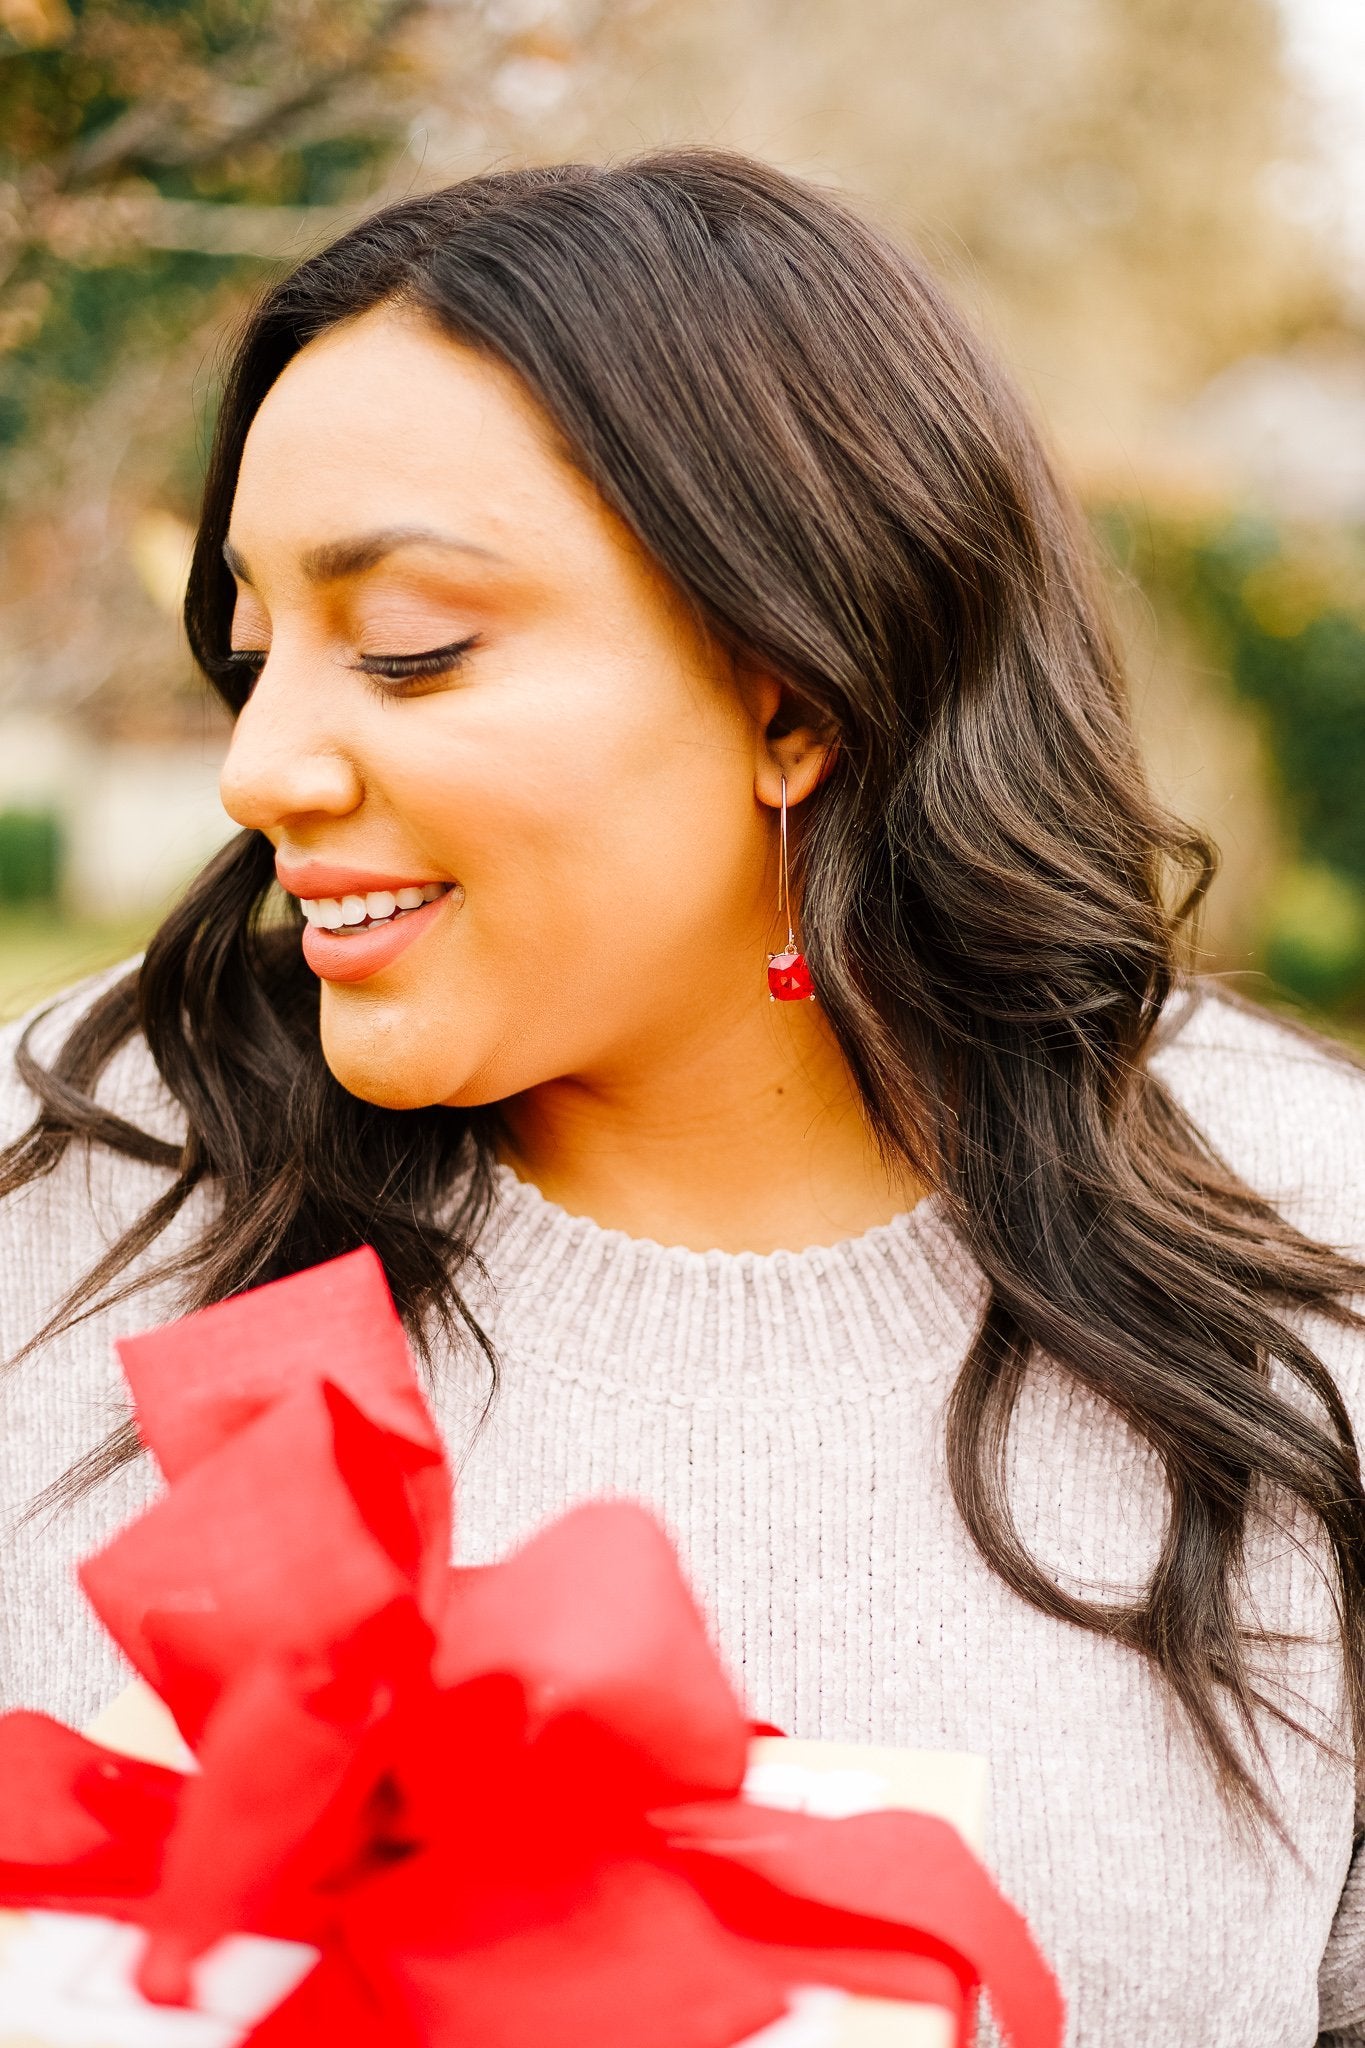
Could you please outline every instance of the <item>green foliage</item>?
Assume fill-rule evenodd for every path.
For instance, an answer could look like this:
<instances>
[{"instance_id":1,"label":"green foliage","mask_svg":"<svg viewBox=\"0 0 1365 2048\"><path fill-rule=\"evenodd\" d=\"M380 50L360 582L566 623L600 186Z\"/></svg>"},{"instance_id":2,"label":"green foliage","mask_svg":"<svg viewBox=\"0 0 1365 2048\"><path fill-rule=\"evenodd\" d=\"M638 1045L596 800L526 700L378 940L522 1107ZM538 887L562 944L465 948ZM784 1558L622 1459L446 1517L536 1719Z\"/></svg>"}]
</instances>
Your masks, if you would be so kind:
<instances>
[{"instance_id":1,"label":"green foliage","mask_svg":"<svg viewBox=\"0 0 1365 2048\"><path fill-rule=\"evenodd\" d=\"M1365 545L1356 561L1328 536L1281 533L1239 523L1195 551L1194 562L1204 603L1230 648L1234 683L1242 694L1265 712L1301 850L1310 858L1365 886Z\"/></svg>"},{"instance_id":2,"label":"green foliage","mask_svg":"<svg viewBox=\"0 0 1365 2048\"><path fill-rule=\"evenodd\" d=\"M202 317L209 298L225 281L259 274L261 265L184 251L131 250L120 263L93 267L60 262L43 252L33 252L20 276L41 291L43 316L29 342L0 355L0 449L14 445L55 418L60 419L98 390L114 363L174 346Z\"/></svg>"},{"instance_id":3,"label":"green foliage","mask_svg":"<svg viewBox=\"0 0 1365 2048\"><path fill-rule=\"evenodd\" d=\"M1176 607L1200 637L1240 698L1256 709L1274 766L1284 818L1298 857L1267 903L1263 945L1265 967L1280 986L1320 1007L1352 1013L1365 1008L1365 532L1297 526L1249 516L1194 519L1159 515L1145 507L1139 520L1120 508L1099 521L1114 553L1160 604Z\"/></svg>"},{"instance_id":4,"label":"green foliage","mask_svg":"<svg viewBox=\"0 0 1365 2048\"><path fill-rule=\"evenodd\" d=\"M1349 996L1357 983L1365 945L1365 894L1337 871L1327 867L1295 866L1280 878L1267 906L1264 946L1266 967L1276 984L1301 994L1318 1006L1328 1010Z\"/></svg>"},{"instance_id":5,"label":"green foliage","mask_svg":"<svg viewBox=\"0 0 1365 2048\"><path fill-rule=\"evenodd\" d=\"M202 247L163 247L137 227L138 209L167 200L194 207L331 206L364 196L395 145L394 117L381 92L367 99L356 83L385 70L388 29L412 8L411 0L71 0L29 0L21 11L0 13L0 451L69 416L100 388L113 366L172 349L212 313L215 295L249 283L272 267L270 255L221 254L211 233Z\"/></svg>"},{"instance_id":6,"label":"green foliage","mask_svg":"<svg viewBox=\"0 0 1365 2048\"><path fill-rule=\"evenodd\" d=\"M57 817L48 810L0 809L0 903L8 906L53 903L57 897L60 882L61 838Z\"/></svg>"}]
</instances>

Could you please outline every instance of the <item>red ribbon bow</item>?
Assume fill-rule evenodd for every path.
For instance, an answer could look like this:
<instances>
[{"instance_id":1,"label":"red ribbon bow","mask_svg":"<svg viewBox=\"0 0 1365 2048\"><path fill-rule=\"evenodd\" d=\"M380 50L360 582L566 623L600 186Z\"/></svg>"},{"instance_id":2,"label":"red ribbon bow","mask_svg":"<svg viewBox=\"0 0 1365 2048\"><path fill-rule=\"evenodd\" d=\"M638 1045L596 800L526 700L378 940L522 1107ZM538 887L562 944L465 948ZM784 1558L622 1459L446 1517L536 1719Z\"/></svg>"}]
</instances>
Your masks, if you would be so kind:
<instances>
[{"instance_id":1,"label":"red ribbon bow","mask_svg":"<svg viewBox=\"0 0 1365 2048\"><path fill-rule=\"evenodd\" d=\"M631 1503L591 1503L565 1515L497 1566L452 1569L450 1475L377 1259L363 1250L119 1344L142 1431L170 1485L155 1505L82 1568L82 1584L106 1626L173 1713L201 1768L188 1776L118 1756L37 1713L0 1717L0 1899L115 1914L149 1930L138 1981L149 1998L183 1999L191 1963L225 1933L254 1931L317 1944L321 1960L250 2038L253 2048L683 2048L727 2048L782 2015L793 1986L817 1984L948 2006L965 2026L982 1985L1013 2048L1054 2048L1061 2038L1061 1998L1021 1919L949 1824L903 1811L832 1820L751 1806L741 1796L749 1729L662 1529Z\"/></svg>"}]
</instances>

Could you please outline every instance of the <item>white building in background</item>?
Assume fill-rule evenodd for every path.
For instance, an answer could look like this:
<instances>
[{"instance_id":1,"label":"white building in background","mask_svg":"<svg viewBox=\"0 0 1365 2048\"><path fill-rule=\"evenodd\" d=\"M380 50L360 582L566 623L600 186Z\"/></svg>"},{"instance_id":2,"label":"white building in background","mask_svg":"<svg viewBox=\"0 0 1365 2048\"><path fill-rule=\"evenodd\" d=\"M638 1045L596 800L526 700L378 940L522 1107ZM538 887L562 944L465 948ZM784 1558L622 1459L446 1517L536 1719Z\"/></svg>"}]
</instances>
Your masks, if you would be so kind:
<instances>
[{"instance_id":1,"label":"white building in background","mask_svg":"<svg viewBox=\"0 0 1365 2048\"><path fill-rule=\"evenodd\" d=\"M76 710L21 708L20 692L12 685L6 695L14 708L0 711L0 808L54 813L61 831L63 907L78 916L110 923L142 919L163 910L187 880L237 829L220 804L217 783L226 740L223 733L152 741L93 732ZM164 616L179 622L193 537L190 527L173 515L153 506L134 518L127 537L127 555L140 583Z\"/></svg>"},{"instance_id":2,"label":"white building in background","mask_svg":"<svg viewBox=\"0 0 1365 2048\"><path fill-rule=\"evenodd\" d=\"M217 793L222 741L159 743L94 739L73 721L49 714L17 712L0 719L0 809L51 810L59 821L64 851L63 888L69 908L80 915L107 921L131 919L157 910L237 828L223 810Z\"/></svg>"},{"instance_id":3,"label":"white building in background","mask_svg":"<svg viewBox=\"0 0 1365 2048\"><path fill-rule=\"evenodd\" d=\"M1365 521L1365 353L1305 351L1293 355L1247 357L1223 370L1177 415L1170 438L1187 464L1204 464L1229 494L1291 518L1360 524Z\"/></svg>"}]
</instances>

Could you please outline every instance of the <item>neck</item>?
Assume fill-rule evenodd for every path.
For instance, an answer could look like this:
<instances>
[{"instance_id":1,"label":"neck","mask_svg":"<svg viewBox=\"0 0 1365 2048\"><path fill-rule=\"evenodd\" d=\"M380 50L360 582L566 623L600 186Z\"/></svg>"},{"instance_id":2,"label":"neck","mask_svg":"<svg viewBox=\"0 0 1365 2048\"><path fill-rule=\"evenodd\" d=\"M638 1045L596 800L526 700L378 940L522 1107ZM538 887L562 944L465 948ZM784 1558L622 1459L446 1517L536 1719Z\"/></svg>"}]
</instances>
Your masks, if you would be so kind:
<instances>
[{"instance_id":1,"label":"neck","mask_svg":"<svg viewBox=\"0 0 1365 2048\"><path fill-rule=\"evenodd\" d=\"M747 1002L723 1021L711 1015L679 1028L662 1050L658 1031L650 1032L648 1058L617 1058L600 1072L557 1078L503 1102L497 1157L564 1209L634 1236L701 1250L769 1252L839 1242L912 1208L927 1190L905 1167L888 1168L873 1142L851 1074L817 1002Z\"/></svg>"}]
</instances>

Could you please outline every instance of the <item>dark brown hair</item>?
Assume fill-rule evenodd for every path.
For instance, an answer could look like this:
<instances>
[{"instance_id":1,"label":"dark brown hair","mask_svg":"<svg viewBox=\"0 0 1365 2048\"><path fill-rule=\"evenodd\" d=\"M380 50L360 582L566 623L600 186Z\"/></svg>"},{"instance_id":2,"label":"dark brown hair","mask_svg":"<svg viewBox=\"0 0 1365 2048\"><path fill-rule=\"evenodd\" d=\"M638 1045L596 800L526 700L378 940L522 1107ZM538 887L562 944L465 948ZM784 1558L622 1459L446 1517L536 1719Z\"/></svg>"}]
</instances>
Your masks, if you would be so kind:
<instances>
[{"instance_id":1,"label":"dark brown hair","mask_svg":"<svg viewBox=\"0 0 1365 2048\"><path fill-rule=\"evenodd\" d=\"M1307 1504L1330 1540L1352 1700L1365 1704L1365 1499L1350 1421L1333 1379L1284 1311L1310 1307L1340 1318L1360 1269L1301 1235L1219 1163L1143 1059L1174 982L1177 939L1212 873L1209 848L1152 804L1130 734L1120 673L1078 520L1003 377L919 265L820 191L738 156L681 150L607 168L572 164L482 177L380 210L264 292L241 333L217 421L185 613L192 651L224 702L236 709L250 684L227 657L234 590L221 556L244 438L259 403L291 356L339 320L397 301L517 372L556 424L573 459L722 638L781 674L838 736L834 769L802 814L801 922L816 984L880 1143L936 1187L989 1284L988 1307L953 1389L947 1425L951 1483L966 1525L989 1563L1030 1603L1148 1655L1174 1687L1235 1805L1269 1811L1235 1739L1269 1701L1252 1672L1234 1596L1248 1514L1263 1500ZM168 1264L193 1306L372 1242L418 1343L466 1331L497 1362L463 1306L458 1279L490 1198L494 1109L387 1112L346 1094L325 1068L296 916L272 892L272 847L246 832L207 867L153 939L143 964L94 1002L49 1068L18 1056L41 1113L2 1162L8 1189L50 1169L77 1138L173 1169L168 1190L84 1280L47 1328L93 1310L203 1180L222 1196L192 1249ZM1156 1451L1169 1484L1169 1525L1150 1587L1131 1605L1088 1603L1053 1583L1015 1533L1004 1483L1008 1431L1022 1382L1041 1353L1112 1405ZM183 1148L156 1141L93 1100L94 1082L117 1047L139 1028L188 1122ZM75 1470L84 1485L135 1451L128 1432ZM1269 1381L1273 1355L1310 1398L1283 1399Z\"/></svg>"}]
</instances>

